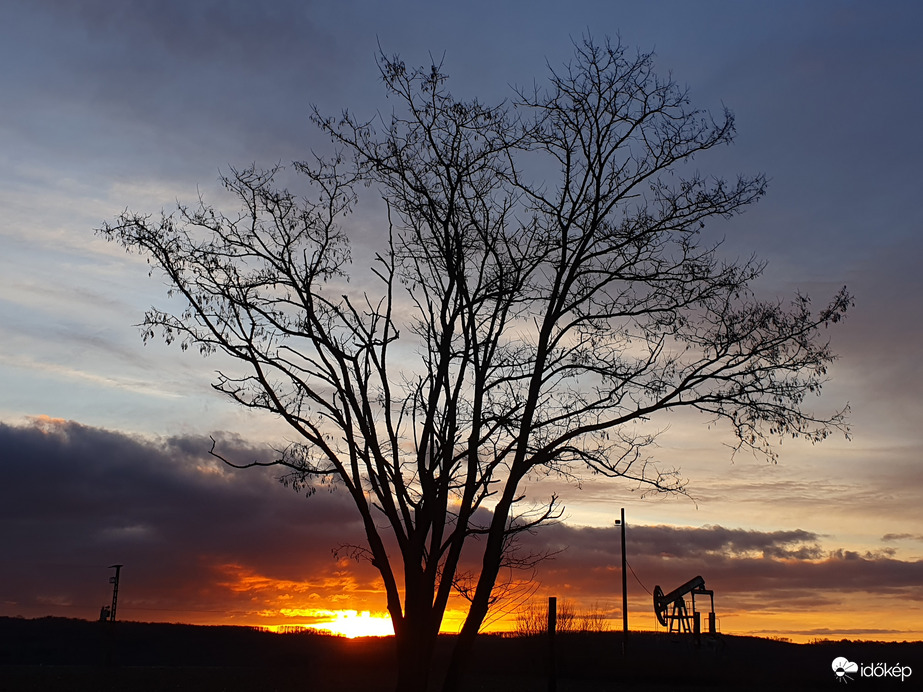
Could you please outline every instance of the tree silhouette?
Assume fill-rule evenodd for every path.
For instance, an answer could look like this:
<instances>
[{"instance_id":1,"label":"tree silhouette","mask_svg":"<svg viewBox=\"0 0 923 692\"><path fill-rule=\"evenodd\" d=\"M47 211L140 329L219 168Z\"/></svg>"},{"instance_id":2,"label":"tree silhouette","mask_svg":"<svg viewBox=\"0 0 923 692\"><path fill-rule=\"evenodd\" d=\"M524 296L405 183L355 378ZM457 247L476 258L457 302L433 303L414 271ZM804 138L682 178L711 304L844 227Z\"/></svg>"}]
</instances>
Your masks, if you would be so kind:
<instances>
[{"instance_id":1,"label":"tree silhouette","mask_svg":"<svg viewBox=\"0 0 923 692\"><path fill-rule=\"evenodd\" d=\"M504 105L490 106L451 97L440 66L416 70L382 54L378 63L394 112L366 122L347 112L334 119L314 111L313 120L336 143L337 155L294 165L310 189L310 198L300 198L277 184L278 170L235 170L222 181L243 205L230 217L203 203L158 218L126 212L99 232L148 258L187 305L180 315L152 309L145 316L145 339L160 335L207 354L221 351L244 368L219 372L214 387L242 405L279 415L298 436L272 463L285 469L284 480L309 491L319 483L337 482L349 492L363 521L368 544L351 549L380 571L397 638L400 690L426 690L437 633L454 587L461 585L470 605L446 674L445 689L454 689L489 608L498 574L512 561L532 562L511 548L516 535L560 515L556 496L537 504L519 488L530 475L594 473L629 480L659 491L683 491L677 474L659 469L644 453L654 436L646 422L668 411L692 409L729 424L738 445L772 455L770 444L781 435L803 436L815 441L844 426L842 411L823 418L802 407L807 394L819 391L833 356L818 329L840 319L852 300L845 289L816 314L802 295L790 303L758 301L747 287L764 269L759 261L728 262L699 234L709 219L731 217L765 193L764 176L726 180L702 176L687 164L696 155L732 141L735 122L727 110L717 119L691 107L685 90L653 73L651 54L630 54L621 44L578 42L572 62L551 74L547 87L518 92ZM386 202L375 257L361 291L346 280L352 252L344 226L364 186ZM463 557L480 565L476 573L462 571Z\"/></svg>"}]
</instances>

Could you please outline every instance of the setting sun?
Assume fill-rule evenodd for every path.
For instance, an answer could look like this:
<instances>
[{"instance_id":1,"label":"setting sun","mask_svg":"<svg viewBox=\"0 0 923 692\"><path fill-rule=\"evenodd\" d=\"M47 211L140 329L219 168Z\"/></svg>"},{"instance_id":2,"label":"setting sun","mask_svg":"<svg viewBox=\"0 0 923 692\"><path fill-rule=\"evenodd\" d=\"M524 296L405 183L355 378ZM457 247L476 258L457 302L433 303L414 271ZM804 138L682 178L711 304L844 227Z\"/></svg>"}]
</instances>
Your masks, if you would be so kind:
<instances>
[{"instance_id":1,"label":"setting sun","mask_svg":"<svg viewBox=\"0 0 923 692\"><path fill-rule=\"evenodd\" d=\"M327 621L323 621L313 624L311 628L351 638L371 636L392 636L394 632L390 617L386 615L373 615L368 611L345 610L332 613L333 618Z\"/></svg>"}]
</instances>

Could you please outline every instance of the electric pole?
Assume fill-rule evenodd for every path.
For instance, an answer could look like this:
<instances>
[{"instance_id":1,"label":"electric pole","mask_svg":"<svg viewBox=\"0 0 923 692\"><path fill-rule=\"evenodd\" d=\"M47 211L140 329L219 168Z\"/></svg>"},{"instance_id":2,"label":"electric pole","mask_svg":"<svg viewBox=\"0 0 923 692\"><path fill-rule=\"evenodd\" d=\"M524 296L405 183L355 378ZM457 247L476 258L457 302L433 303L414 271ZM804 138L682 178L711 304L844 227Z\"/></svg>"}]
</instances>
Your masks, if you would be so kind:
<instances>
[{"instance_id":1,"label":"electric pole","mask_svg":"<svg viewBox=\"0 0 923 692\"><path fill-rule=\"evenodd\" d=\"M113 622L116 620L117 601L119 586L120 570L123 565L119 564L109 566L115 569L115 575L110 577L109 581L113 586L113 591L111 607L109 615L109 620Z\"/></svg>"},{"instance_id":2,"label":"electric pole","mask_svg":"<svg viewBox=\"0 0 923 692\"><path fill-rule=\"evenodd\" d=\"M627 593L627 569L626 546L626 532L625 509L621 507L621 518L616 520L615 524L621 527L621 565L622 587L622 608L623 630L623 654L625 651L628 635L628 616Z\"/></svg>"}]
</instances>

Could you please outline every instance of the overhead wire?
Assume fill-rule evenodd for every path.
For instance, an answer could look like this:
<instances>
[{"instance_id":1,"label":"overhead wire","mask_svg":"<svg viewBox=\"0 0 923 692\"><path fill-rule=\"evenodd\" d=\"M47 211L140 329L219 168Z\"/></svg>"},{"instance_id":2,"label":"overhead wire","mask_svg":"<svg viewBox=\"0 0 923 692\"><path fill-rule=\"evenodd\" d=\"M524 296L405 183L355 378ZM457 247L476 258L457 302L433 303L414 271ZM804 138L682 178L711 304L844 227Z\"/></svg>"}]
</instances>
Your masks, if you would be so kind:
<instances>
[{"instance_id":1,"label":"overhead wire","mask_svg":"<svg viewBox=\"0 0 923 692\"><path fill-rule=\"evenodd\" d=\"M626 563L631 573L640 586L650 595L653 595L651 591L647 588L637 575L633 569L630 563L626 559Z\"/></svg>"}]
</instances>

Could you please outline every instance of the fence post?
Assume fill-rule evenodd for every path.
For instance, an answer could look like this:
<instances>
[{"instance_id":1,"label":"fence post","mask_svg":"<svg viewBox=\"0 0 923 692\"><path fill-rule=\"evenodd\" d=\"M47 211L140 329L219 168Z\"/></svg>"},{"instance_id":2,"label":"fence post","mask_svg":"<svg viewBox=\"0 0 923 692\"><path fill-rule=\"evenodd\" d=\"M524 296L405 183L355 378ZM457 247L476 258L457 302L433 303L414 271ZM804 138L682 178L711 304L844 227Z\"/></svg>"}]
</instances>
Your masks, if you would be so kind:
<instances>
[{"instance_id":1,"label":"fence post","mask_svg":"<svg viewBox=\"0 0 923 692\"><path fill-rule=\"evenodd\" d=\"M548 692L556 692L556 677L555 644L555 637L557 616L556 609L557 601L556 597L549 597L548 604L548 609L547 630L549 646L548 675Z\"/></svg>"}]
</instances>

